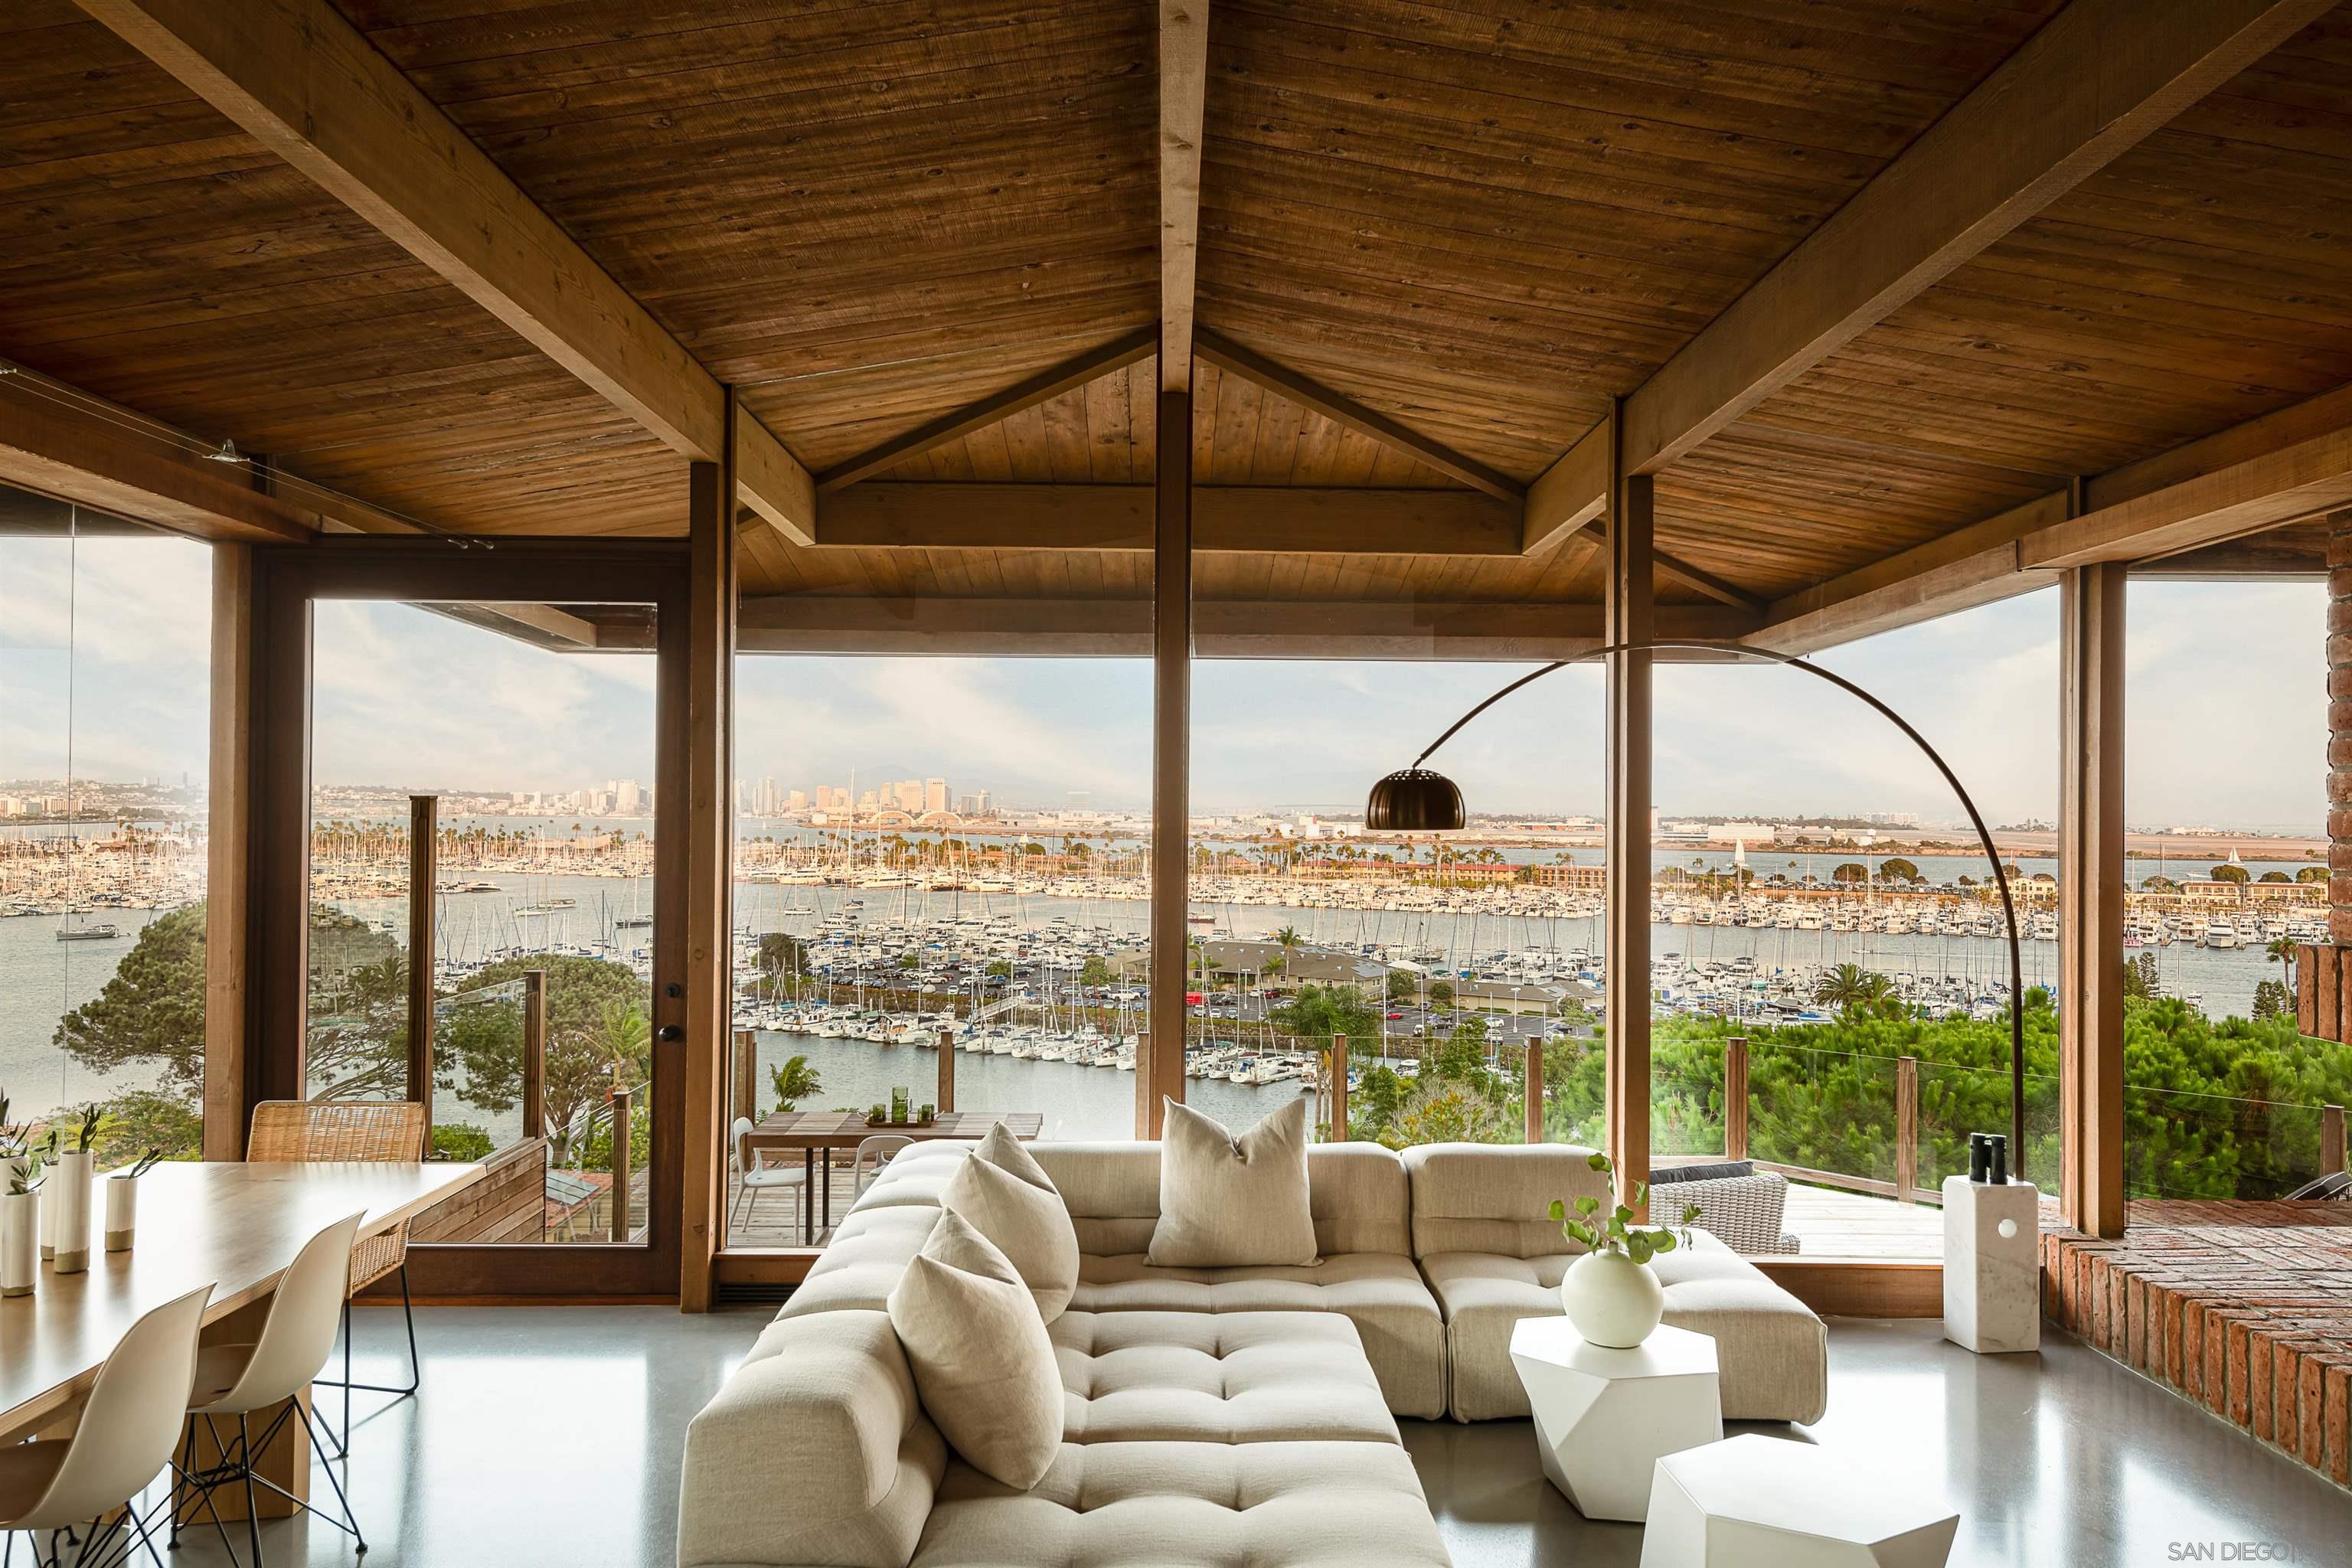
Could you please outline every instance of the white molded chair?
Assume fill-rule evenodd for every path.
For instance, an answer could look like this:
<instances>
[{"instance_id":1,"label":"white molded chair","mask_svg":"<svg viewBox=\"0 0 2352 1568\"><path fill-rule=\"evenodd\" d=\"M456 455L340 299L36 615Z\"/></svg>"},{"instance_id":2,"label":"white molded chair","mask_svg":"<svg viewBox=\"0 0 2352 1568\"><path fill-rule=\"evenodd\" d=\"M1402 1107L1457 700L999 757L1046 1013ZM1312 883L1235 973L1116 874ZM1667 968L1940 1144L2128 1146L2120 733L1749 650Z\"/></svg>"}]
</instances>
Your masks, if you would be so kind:
<instances>
[{"instance_id":1,"label":"white molded chair","mask_svg":"<svg viewBox=\"0 0 2352 1568\"><path fill-rule=\"evenodd\" d=\"M204 1420L223 1462L185 1477L209 1511L211 1493L225 1484L241 1483L245 1490L249 1542L256 1568L262 1563L254 1488L263 1486L351 1534L362 1553L367 1546L332 1463L322 1466L342 1510L341 1521L307 1504L255 1472L255 1462L289 1419L299 1419L315 1447L326 1452L319 1426L300 1398L318 1377L333 1348L350 1286L352 1247L363 1210L325 1226L306 1243L277 1284L257 1338L252 1342L203 1345L197 1356L194 1391L187 1403L189 1461L193 1460L194 1420ZM249 1428L251 1414L283 1405L257 1439ZM219 1423L233 1415L238 1423L235 1445L224 1441Z\"/></svg>"},{"instance_id":2,"label":"white molded chair","mask_svg":"<svg viewBox=\"0 0 2352 1568\"><path fill-rule=\"evenodd\" d=\"M854 1197L862 1196L868 1184L898 1152L912 1145L914 1140L908 1136L893 1134L877 1134L863 1139L856 1147L853 1159Z\"/></svg>"},{"instance_id":3,"label":"white molded chair","mask_svg":"<svg viewBox=\"0 0 2352 1568\"><path fill-rule=\"evenodd\" d=\"M125 1332L99 1372L73 1435L0 1447L0 1532L57 1531L80 1526L119 1509L122 1511L98 1531L83 1556L102 1561L127 1527L155 1554L132 1501L170 1461L193 1384L203 1314L214 1287L209 1284L149 1310Z\"/></svg>"},{"instance_id":4,"label":"white molded chair","mask_svg":"<svg viewBox=\"0 0 2352 1568\"><path fill-rule=\"evenodd\" d=\"M747 1226L756 1211L757 1197L764 1191L802 1187L807 1174L801 1165L769 1165L764 1163L764 1152L749 1147L748 1138L754 1131L754 1124L749 1118L738 1117L732 1122L730 1142L740 1188L735 1202L747 1209L740 1221ZM736 1223L730 1213L730 1224Z\"/></svg>"}]
</instances>

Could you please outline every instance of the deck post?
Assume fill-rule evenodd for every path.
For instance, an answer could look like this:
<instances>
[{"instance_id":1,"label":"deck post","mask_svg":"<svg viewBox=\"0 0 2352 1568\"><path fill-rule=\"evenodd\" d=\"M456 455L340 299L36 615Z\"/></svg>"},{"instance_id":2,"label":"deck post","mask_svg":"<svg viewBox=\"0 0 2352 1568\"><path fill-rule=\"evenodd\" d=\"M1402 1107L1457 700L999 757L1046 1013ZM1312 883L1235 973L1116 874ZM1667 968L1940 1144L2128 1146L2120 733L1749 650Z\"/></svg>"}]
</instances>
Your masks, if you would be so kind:
<instances>
[{"instance_id":1,"label":"deck post","mask_svg":"<svg viewBox=\"0 0 2352 1568\"><path fill-rule=\"evenodd\" d=\"M1917 1184L1917 1059L1908 1055L1898 1057L1895 1096L1896 1138L1895 1163L1895 1194L1897 1201L1907 1205L1916 1201Z\"/></svg>"},{"instance_id":2,"label":"deck post","mask_svg":"<svg viewBox=\"0 0 2352 1568\"><path fill-rule=\"evenodd\" d=\"M1525 1142L1531 1145L1545 1142L1543 1041L1538 1037L1527 1042L1524 1066Z\"/></svg>"},{"instance_id":3,"label":"deck post","mask_svg":"<svg viewBox=\"0 0 2352 1568\"><path fill-rule=\"evenodd\" d=\"M2060 1203L2066 1224L2091 1236L2117 1237L2124 1230L2122 966L2126 866L2124 821L2126 563L2103 563L2067 570L2062 576L2061 631L2060 966ZM2012 1167L2025 1174L2024 1150L2011 1150Z\"/></svg>"},{"instance_id":4,"label":"deck post","mask_svg":"<svg viewBox=\"0 0 2352 1568\"><path fill-rule=\"evenodd\" d=\"M626 1087L616 1087L610 1094L611 1121L611 1164L610 1241L624 1245L629 1241L631 1227L632 1092Z\"/></svg>"},{"instance_id":5,"label":"deck post","mask_svg":"<svg viewBox=\"0 0 2352 1568\"><path fill-rule=\"evenodd\" d=\"M1748 1159L1748 1043L1746 1037L1734 1036L1726 1040L1724 1061L1724 1150L1726 1161L1740 1161Z\"/></svg>"},{"instance_id":6,"label":"deck post","mask_svg":"<svg viewBox=\"0 0 2352 1568\"><path fill-rule=\"evenodd\" d=\"M1334 1035L1325 1076L1329 1109L1330 1142L1347 1142L1349 1136L1348 1101L1349 1044L1345 1035Z\"/></svg>"},{"instance_id":7,"label":"deck post","mask_svg":"<svg viewBox=\"0 0 2352 1568\"><path fill-rule=\"evenodd\" d=\"M524 1138L538 1139L545 1136L545 1095L544 1085L547 1020L546 972L542 970L524 971L523 1055L520 1090Z\"/></svg>"},{"instance_id":8,"label":"deck post","mask_svg":"<svg viewBox=\"0 0 2352 1568\"><path fill-rule=\"evenodd\" d=\"M937 1084L934 1105L936 1113L945 1114L955 1110L955 1084L954 1034L952 1029L943 1027L938 1033Z\"/></svg>"},{"instance_id":9,"label":"deck post","mask_svg":"<svg viewBox=\"0 0 2352 1568\"><path fill-rule=\"evenodd\" d=\"M2318 1174L2324 1175L2346 1173L2347 1169L2345 1107L2329 1103L2322 1108Z\"/></svg>"},{"instance_id":10,"label":"deck post","mask_svg":"<svg viewBox=\"0 0 2352 1568\"><path fill-rule=\"evenodd\" d=\"M407 1099L425 1107L427 1149L430 1152L433 1099L436 950L436 891L437 881L437 795L421 795L410 796L407 1029Z\"/></svg>"},{"instance_id":11,"label":"deck post","mask_svg":"<svg viewBox=\"0 0 2352 1568\"><path fill-rule=\"evenodd\" d=\"M2326 626L2326 689L2328 700L2327 804L2329 939L2326 944L2298 947L2294 970L2298 1029L2306 1036L2341 1042L2352 1039L2352 1006L2347 1006L2347 973L2352 959L2352 510L2329 516L2326 552L2329 601Z\"/></svg>"},{"instance_id":12,"label":"deck post","mask_svg":"<svg viewBox=\"0 0 2352 1568\"><path fill-rule=\"evenodd\" d=\"M1651 1056L1650 920L1652 822L1652 657L1647 651L1625 651L1607 656L1606 944L1604 1142L1625 1194L1648 1179ZM1653 531L1654 482L1650 476L1624 472L1622 419L1614 419L1607 550L1603 634L1609 644L1645 643L1655 637Z\"/></svg>"},{"instance_id":13,"label":"deck post","mask_svg":"<svg viewBox=\"0 0 2352 1568\"><path fill-rule=\"evenodd\" d=\"M1151 1140L1160 1137L1166 1100L1183 1100L1188 970L1187 909L1189 862L1190 677L1192 654L1192 394L1187 390L1162 390L1158 400L1158 442L1154 552L1152 819L1149 1022L1137 1065L1137 1135Z\"/></svg>"}]
</instances>

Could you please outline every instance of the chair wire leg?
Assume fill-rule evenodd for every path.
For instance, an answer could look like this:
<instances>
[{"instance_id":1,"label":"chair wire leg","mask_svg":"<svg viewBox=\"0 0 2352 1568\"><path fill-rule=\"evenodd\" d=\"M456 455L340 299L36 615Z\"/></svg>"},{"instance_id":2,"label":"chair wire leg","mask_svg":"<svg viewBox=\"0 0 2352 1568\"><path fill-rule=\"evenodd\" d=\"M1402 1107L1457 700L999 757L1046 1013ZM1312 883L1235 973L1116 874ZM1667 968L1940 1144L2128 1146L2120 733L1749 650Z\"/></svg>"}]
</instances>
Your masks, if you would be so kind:
<instances>
[{"instance_id":1,"label":"chair wire leg","mask_svg":"<svg viewBox=\"0 0 2352 1568\"><path fill-rule=\"evenodd\" d=\"M355 1513L342 1481L337 1475L333 1464L330 1463L322 1467L335 1492L348 1529L356 1542L355 1552L364 1554L368 1550L367 1543L357 1521ZM307 1430L311 1428L310 1413L301 1410L298 1402L296 1408L300 1415ZM313 1441L317 1442L317 1435L313 1432ZM348 1458L342 1461L348 1465Z\"/></svg>"},{"instance_id":2,"label":"chair wire leg","mask_svg":"<svg viewBox=\"0 0 2352 1568\"><path fill-rule=\"evenodd\" d=\"M247 1416L241 1412L238 1417L238 1456L247 1510L247 1520L254 1568L262 1568L263 1557L258 1523L257 1502L254 1483L253 1461Z\"/></svg>"}]
</instances>

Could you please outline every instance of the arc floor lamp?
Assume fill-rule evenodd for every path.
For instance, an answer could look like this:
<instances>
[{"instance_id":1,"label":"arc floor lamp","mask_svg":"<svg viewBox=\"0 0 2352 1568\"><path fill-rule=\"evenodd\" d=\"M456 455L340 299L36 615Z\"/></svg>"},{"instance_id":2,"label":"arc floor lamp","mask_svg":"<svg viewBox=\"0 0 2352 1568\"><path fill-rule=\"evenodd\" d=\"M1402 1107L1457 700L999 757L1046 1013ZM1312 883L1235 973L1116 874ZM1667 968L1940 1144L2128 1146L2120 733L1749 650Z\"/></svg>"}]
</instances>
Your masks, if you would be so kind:
<instances>
[{"instance_id":1,"label":"arc floor lamp","mask_svg":"<svg viewBox=\"0 0 2352 1568\"><path fill-rule=\"evenodd\" d=\"M1655 639L1607 644L1571 658L1554 661L1500 688L1461 716L1416 757L1412 765L1379 779L1372 787L1366 809L1367 829L1406 832L1451 830L1464 826L1465 812L1461 792L1449 777L1421 765L1459 731L1503 698L1560 669L1621 654L1688 650L1800 670L1853 695L1893 723L1932 763L1961 803L1990 866L2006 922L2011 976L2011 1158L2019 1179L2025 1175L2023 984L2020 930L2011 891L1984 819L1951 767L1908 721L1880 699L1850 679L1800 658L1732 643Z\"/></svg>"}]
</instances>

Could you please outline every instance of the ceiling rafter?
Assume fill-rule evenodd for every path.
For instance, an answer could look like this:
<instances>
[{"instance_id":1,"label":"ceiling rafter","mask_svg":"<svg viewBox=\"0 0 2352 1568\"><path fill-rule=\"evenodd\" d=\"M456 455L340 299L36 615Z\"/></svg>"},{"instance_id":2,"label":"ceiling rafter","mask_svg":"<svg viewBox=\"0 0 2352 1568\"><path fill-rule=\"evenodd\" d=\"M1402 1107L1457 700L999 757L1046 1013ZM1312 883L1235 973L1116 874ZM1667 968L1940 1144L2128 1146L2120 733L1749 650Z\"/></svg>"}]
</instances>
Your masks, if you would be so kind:
<instances>
[{"instance_id":1,"label":"ceiling rafter","mask_svg":"<svg viewBox=\"0 0 2352 1568\"><path fill-rule=\"evenodd\" d=\"M431 100L326 0L89 0L85 11L672 448L697 461L722 461L728 443L728 399L719 380L549 216ZM733 434L740 500L799 543L814 536L814 493L810 475L761 422L739 411Z\"/></svg>"},{"instance_id":2,"label":"ceiling rafter","mask_svg":"<svg viewBox=\"0 0 2352 1568\"><path fill-rule=\"evenodd\" d=\"M1159 31L1159 190L1160 279L1160 380L1161 391L1189 391L1192 385L1207 67L1209 0L1160 0Z\"/></svg>"}]
</instances>

